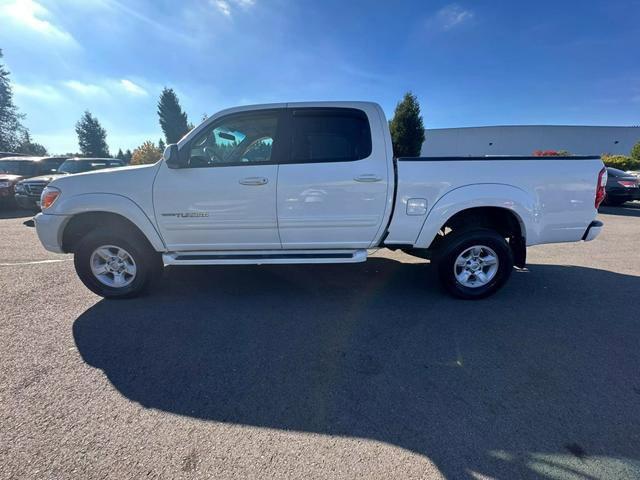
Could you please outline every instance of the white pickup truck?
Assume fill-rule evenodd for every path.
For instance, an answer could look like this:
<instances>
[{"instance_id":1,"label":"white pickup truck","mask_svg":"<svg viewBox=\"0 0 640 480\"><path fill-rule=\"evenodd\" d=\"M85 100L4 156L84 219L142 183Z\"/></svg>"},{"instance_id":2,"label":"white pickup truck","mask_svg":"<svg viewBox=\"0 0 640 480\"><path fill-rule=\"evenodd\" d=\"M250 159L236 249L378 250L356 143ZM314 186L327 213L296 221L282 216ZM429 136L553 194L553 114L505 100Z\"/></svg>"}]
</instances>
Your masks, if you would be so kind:
<instances>
[{"instance_id":1,"label":"white pickup truck","mask_svg":"<svg viewBox=\"0 0 640 480\"><path fill-rule=\"evenodd\" d=\"M366 261L368 249L384 247L431 259L445 289L457 297L473 299L489 296L506 282L514 266L524 267L527 246L545 243L588 241L598 236L603 224L594 220L603 197L607 174L600 157L504 157L394 158L387 120L379 104L364 102L316 102L247 106L222 111L203 122L177 143L167 147L161 160L154 164L79 174L55 179L41 194L42 211L35 219L38 236L47 250L74 253L76 271L87 288L104 297L132 297L146 290L165 265L341 263Z\"/></svg>"}]
</instances>

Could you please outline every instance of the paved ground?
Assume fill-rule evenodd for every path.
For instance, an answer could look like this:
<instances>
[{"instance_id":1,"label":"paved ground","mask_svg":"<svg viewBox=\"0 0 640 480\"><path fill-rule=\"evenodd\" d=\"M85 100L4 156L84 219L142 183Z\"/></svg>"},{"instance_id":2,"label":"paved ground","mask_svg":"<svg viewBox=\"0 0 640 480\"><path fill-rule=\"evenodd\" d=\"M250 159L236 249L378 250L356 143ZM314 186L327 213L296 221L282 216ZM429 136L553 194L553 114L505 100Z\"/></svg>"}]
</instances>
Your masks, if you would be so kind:
<instances>
[{"instance_id":1,"label":"paved ground","mask_svg":"<svg viewBox=\"0 0 640 480\"><path fill-rule=\"evenodd\" d=\"M614 479L640 478L640 206L606 210L604 234L592 243L530 248L530 271L515 273L509 285L493 298L480 302L459 302L442 294L429 274L429 266L413 258L382 251L366 264L351 266L173 268L167 271L160 290L146 299L105 302L87 291L75 277L71 259L44 252L32 231L6 213L0 221L0 478L364 478L487 478Z\"/></svg>"}]
</instances>

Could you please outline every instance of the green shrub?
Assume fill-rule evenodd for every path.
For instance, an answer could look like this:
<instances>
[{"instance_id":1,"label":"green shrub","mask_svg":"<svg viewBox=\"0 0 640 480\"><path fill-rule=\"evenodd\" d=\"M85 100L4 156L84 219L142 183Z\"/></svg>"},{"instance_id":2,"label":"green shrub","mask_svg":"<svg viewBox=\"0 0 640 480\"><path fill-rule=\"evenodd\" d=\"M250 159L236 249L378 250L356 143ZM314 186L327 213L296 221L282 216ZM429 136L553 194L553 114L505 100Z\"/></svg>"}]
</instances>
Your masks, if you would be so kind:
<instances>
[{"instance_id":1,"label":"green shrub","mask_svg":"<svg viewBox=\"0 0 640 480\"><path fill-rule=\"evenodd\" d=\"M635 160L639 161L640 163L640 141L638 141L632 148L630 156Z\"/></svg>"},{"instance_id":2,"label":"green shrub","mask_svg":"<svg viewBox=\"0 0 640 480\"><path fill-rule=\"evenodd\" d=\"M640 170L640 159L635 159L631 157L623 155L610 155L602 154L602 160L606 166L616 168L622 170Z\"/></svg>"}]
</instances>

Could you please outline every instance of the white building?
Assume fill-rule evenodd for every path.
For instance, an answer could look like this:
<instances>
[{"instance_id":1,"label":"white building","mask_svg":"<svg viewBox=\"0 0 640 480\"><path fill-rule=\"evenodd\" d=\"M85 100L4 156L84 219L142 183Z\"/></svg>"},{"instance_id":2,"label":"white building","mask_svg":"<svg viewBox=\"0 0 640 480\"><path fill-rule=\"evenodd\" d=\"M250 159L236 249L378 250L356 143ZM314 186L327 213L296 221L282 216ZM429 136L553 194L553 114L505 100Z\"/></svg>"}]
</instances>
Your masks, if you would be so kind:
<instances>
[{"instance_id":1,"label":"white building","mask_svg":"<svg viewBox=\"0 0 640 480\"><path fill-rule=\"evenodd\" d=\"M574 126L548 126L524 125L522 126L500 126L430 129L425 132L426 137L421 154L427 157L444 156L507 155L532 155L535 150L564 150L577 155L600 155L604 153L629 155L634 144L640 141L640 127Z\"/></svg>"}]
</instances>

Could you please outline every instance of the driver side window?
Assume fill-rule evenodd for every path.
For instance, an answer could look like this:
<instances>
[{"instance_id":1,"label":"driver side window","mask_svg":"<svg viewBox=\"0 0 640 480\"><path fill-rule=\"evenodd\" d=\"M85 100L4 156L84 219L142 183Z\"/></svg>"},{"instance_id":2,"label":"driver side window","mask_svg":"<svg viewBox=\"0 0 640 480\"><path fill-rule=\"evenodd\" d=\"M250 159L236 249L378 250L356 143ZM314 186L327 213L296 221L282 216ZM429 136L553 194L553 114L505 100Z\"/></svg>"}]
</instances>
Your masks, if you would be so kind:
<instances>
[{"instance_id":1,"label":"driver side window","mask_svg":"<svg viewBox=\"0 0 640 480\"><path fill-rule=\"evenodd\" d=\"M279 116L278 112L250 112L250 113L231 115L215 122L195 139L191 145L189 161L189 167L193 168L268 163L272 162L272 153L278 128Z\"/></svg>"}]
</instances>

